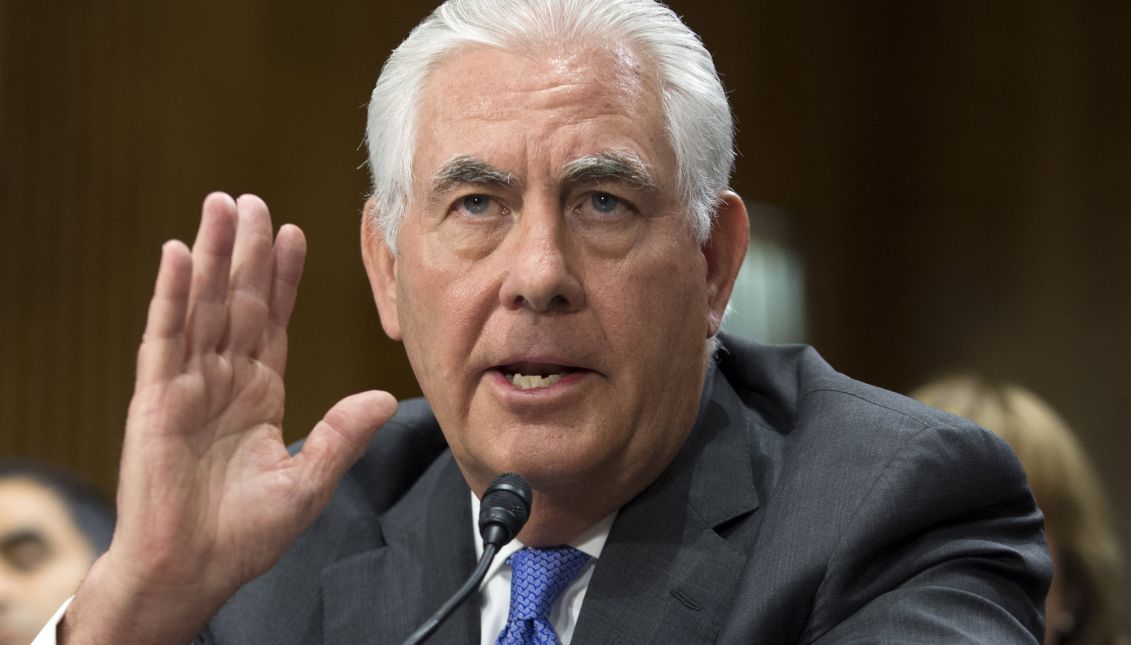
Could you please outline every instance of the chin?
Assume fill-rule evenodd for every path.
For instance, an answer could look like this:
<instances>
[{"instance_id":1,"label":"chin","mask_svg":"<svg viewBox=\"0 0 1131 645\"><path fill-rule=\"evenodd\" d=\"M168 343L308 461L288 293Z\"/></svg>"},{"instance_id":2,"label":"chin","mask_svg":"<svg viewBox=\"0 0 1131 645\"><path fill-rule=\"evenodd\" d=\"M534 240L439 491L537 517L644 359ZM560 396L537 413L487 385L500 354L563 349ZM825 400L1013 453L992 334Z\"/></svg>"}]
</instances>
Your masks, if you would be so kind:
<instances>
[{"instance_id":1,"label":"chin","mask_svg":"<svg viewBox=\"0 0 1131 645\"><path fill-rule=\"evenodd\" d=\"M466 439L458 444L450 443L454 454L470 484L477 488L483 488L497 475L506 472L515 472L526 478L535 489L549 490L581 484L592 485L597 472L608 468L610 453L620 454L624 446L610 446L609 436L603 437L598 429L586 424L563 424L551 422L533 423L507 419L475 424L465 432L458 435ZM472 429L491 428L490 432L476 432Z\"/></svg>"},{"instance_id":2,"label":"chin","mask_svg":"<svg viewBox=\"0 0 1131 645\"><path fill-rule=\"evenodd\" d=\"M531 485L536 490L547 492L582 487L587 490L592 490L601 479L600 459L579 452L566 455L544 455L540 458L524 458L508 460L509 470L521 474Z\"/></svg>"}]
</instances>

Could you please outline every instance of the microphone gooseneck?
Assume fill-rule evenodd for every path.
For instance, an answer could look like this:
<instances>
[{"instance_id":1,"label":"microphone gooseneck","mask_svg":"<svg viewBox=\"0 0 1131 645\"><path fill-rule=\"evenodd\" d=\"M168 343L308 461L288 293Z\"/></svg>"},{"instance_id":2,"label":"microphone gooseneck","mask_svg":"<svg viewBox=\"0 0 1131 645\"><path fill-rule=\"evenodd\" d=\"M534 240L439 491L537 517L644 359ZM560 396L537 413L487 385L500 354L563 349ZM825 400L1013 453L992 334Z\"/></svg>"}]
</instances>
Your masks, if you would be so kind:
<instances>
[{"instance_id":1,"label":"microphone gooseneck","mask_svg":"<svg viewBox=\"0 0 1131 645\"><path fill-rule=\"evenodd\" d=\"M404 641L403 645L415 645L426 640L452 612L466 600L481 582L499 549L515 537L529 518L532 504L532 494L530 486L522 476L515 473L504 473L496 477L482 495L478 524L484 547L483 554L469 579L435 614L419 627Z\"/></svg>"}]
</instances>

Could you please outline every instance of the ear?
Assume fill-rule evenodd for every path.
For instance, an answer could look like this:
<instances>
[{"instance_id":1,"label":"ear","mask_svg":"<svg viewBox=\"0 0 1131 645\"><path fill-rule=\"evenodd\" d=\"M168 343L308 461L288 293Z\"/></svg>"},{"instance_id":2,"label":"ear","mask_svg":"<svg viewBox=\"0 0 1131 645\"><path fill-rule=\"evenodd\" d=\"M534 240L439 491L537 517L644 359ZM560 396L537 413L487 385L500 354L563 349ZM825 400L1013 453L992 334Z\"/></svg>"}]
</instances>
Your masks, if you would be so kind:
<instances>
[{"instance_id":1,"label":"ear","mask_svg":"<svg viewBox=\"0 0 1131 645\"><path fill-rule=\"evenodd\" d=\"M748 247L749 233L749 221L744 203L737 194L727 191L721 195L714 223L709 237L702 247L707 269L707 289L709 313L708 337L712 337L719 331L734 284Z\"/></svg>"},{"instance_id":2,"label":"ear","mask_svg":"<svg viewBox=\"0 0 1131 645\"><path fill-rule=\"evenodd\" d=\"M388 247L383 233L377 223L374 198L370 197L366 202L361 225L361 248L363 260L383 329L390 338L397 341L402 340L397 304L397 257Z\"/></svg>"}]
</instances>

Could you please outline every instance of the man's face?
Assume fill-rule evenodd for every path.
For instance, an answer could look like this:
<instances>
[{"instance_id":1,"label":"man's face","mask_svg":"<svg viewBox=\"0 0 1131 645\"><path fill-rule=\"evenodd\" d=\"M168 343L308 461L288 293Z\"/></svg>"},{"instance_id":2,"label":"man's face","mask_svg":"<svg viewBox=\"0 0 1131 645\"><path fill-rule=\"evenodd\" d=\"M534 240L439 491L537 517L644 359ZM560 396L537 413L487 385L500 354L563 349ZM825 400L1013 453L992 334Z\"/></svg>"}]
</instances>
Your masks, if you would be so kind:
<instances>
[{"instance_id":1,"label":"man's face","mask_svg":"<svg viewBox=\"0 0 1131 645\"><path fill-rule=\"evenodd\" d=\"M558 49L529 56L477 47L452 55L429 76L419 114L413 191L394 259L374 235L365 243L367 262L387 333L403 340L413 368L467 480L479 492L500 471L523 473L540 492L602 496L622 503L652 481L674 456L694 421L706 368L705 348L730 291L718 286L711 259L694 239L688 217L677 197L674 160L650 67L626 49ZM376 268L385 257L386 274Z\"/></svg>"},{"instance_id":2,"label":"man's face","mask_svg":"<svg viewBox=\"0 0 1131 645\"><path fill-rule=\"evenodd\" d=\"M92 562L91 548L73 523L63 504L54 493L37 483L25 478L0 479L0 645L24 645L30 642L68 596L72 595Z\"/></svg>"}]
</instances>

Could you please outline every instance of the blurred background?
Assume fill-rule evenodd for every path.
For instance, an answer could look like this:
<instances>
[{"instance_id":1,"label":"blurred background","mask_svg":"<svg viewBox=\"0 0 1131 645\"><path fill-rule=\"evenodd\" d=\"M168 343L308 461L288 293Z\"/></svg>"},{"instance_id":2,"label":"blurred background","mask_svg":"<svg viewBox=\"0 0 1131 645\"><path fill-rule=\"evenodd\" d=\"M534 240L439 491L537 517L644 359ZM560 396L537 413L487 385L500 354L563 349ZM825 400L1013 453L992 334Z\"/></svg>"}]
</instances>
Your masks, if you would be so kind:
<instances>
[{"instance_id":1,"label":"blurred background","mask_svg":"<svg viewBox=\"0 0 1131 645\"><path fill-rule=\"evenodd\" d=\"M734 325L764 339L808 342L848 375L904 393L948 368L965 368L1027 385L1048 400L1076 429L1110 494L1125 553L1131 551L1131 455L1125 433L1131 430L1131 49L1131 4L1123 2L779 2L679 0L670 3L713 51L738 118L740 154L733 186L750 202L756 235ZM341 395L378 386L402 397L418 393L401 347L383 337L357 252L360 211L367 188L362 141L365 103L385 56L436 3L423 1L371 2L0 0L0 455L32 457L68 468L112 492L134 360L162 241L192 238L202 197L209 191L256 192L270 204L276 223L295 222L306 231L311 251L291 333L287 435L297 440Z\"/></svg>"}]
</instances>

